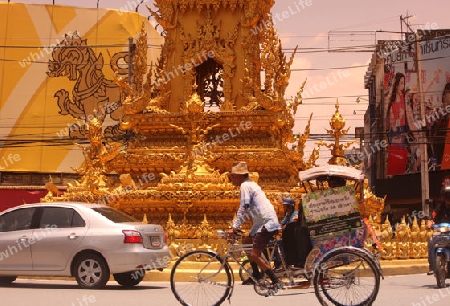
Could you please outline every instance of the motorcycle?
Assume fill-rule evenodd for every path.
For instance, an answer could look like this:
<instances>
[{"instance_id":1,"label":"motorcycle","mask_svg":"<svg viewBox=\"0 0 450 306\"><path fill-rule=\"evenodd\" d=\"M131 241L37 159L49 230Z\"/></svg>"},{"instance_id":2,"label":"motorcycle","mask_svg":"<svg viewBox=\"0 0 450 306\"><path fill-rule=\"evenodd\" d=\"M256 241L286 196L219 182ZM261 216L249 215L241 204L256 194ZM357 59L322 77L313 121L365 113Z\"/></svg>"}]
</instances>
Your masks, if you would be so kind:
<instances>
[{"instance_id":1,"label":"motorcycle","mask_svg":"<svg viewBox=\"0 0 450 306\"><path fill-rule=\"evenodd\" d=\"M442 223L433 225L434 232L432 238L431 243L433 243L434 249L434 254L430 254L427 256L434 256L435 261L433 269L436 279L438 288L444 288L446 278L450 278L450 223Z\"/></svg>"}]
</instances>

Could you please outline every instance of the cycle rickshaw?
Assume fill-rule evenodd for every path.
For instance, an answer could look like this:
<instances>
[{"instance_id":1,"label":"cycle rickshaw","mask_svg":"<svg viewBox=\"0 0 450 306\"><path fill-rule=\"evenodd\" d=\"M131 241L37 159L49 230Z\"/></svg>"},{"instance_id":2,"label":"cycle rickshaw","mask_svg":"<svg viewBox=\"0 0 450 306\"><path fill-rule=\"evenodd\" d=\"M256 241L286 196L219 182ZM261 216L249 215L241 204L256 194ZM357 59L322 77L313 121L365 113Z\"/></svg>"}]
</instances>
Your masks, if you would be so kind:
<instances>
[{"instance_id":1,"label":"cycle rickshaw","mask_svg":"<svg viewBox=\"0 0 450 306\"><path fill-rule=\"evenodd\" d=\"M312 249L306 260L302 273L287 270L283 275L284 289L307 288L313 284L315 293L321 305L371 305L377 296L382 276L381 267L376 257L368 250L364 248L364 240L367 232L366 226L361 217L361 210L364 210L362 183L363 177L361 170L342 166L329 165L310 169L300 172L300 178L307 192L303 197L301 207L311 239ZM183 305L219 305L227 299L231 299L234 283L234 276L230 263L234 261L248 276L254 279L248 265L244 266L240 260L242 252L248 252L252 246L239 243L239 236L228 237L228 246L224 255L210 250L194 250L180 257L173 266L171 273L171 289L178 301ZM270 287L270 282L261 283L255 280L254 289L257 294L269 296L277 294L279 289ZM356 182L345 186L331 187L321 179L336 177ZM361 204L357 202L356 192L360 188Z\"/></svg>"}]
</instances>

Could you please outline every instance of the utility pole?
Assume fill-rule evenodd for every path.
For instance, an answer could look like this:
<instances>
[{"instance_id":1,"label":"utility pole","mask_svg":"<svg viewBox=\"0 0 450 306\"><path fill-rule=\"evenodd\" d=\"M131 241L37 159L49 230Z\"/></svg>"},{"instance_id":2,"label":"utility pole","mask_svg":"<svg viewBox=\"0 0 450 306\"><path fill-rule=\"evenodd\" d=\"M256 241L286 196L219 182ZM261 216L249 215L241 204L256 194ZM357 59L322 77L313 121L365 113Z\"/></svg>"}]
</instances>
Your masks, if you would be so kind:
<instances>
[{"instance_id":1,"label":"utility pole","mask_svg":"<svg viewBox=\"0 0 450 306\"><path fill-rule=\"evenodd\" d=\"M422 131L421 144L422 148L421 161L421 179L422 209L425 214L429 216L430 215L429 202L429 182L428 161L428 157L426 128L422 127ZM421 56L420 41L420 37L416 31L415 34L415 50L416 60L417 78L419 94L420 108L421 119L423 120L425 117L425 103L422 80L421 81L422 67Z\"/></svg>"},{"instance_id":2,"label":"utility pole","mask_svg":"<svg viewBox=\"0 0 450 306\"><path fill-rule=\"evenodd\" d=\"M430 216L429 197L429 182L428 159L427 137L426 132L426 127L422 127L422 131L420 139L421 143L421 185L422 207L422 211L428 216ZM422 67L421 56L420 41L420 37L418 31L414 32L407 21L410 16L409 15L404 18L400 17L410 31L414 34L416 70L418 90L419 101L420 105L420 119L424 120L426 115L425 110L425 103L422 80L421 81ZM410 40L409 39L410 35L406 35L406 41Z\"/></svg>"}]
</instances>

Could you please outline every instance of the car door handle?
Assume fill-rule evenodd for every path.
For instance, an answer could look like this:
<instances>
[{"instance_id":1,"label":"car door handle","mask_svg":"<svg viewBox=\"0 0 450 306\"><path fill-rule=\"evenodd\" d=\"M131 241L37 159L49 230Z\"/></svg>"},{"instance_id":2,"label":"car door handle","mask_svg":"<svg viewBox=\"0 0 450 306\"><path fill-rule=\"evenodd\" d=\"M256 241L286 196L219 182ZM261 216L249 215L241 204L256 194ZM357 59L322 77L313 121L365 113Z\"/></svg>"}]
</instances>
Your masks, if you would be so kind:
<instances>
[{"instance_id":1,"label":"car door handle","mask_svg":"<svg viewBox=\"0 0 450 306\"><path fill-rule=\"evenodd\" d=\"M73 240L79 237L75 234L77 233L72 233L68 236L69 240Z\"/></svg>"},{"instance_id":2,"label":"car door handle","mask_svg":"<svg viewBox=\"0 0 450 306\"><path fill-rule=\"evenodd\" d=\"M25 242L28 241L28 238L24 237L22 237L18 239L20 243L21 242Z\"/></svg>"}]
</instances>

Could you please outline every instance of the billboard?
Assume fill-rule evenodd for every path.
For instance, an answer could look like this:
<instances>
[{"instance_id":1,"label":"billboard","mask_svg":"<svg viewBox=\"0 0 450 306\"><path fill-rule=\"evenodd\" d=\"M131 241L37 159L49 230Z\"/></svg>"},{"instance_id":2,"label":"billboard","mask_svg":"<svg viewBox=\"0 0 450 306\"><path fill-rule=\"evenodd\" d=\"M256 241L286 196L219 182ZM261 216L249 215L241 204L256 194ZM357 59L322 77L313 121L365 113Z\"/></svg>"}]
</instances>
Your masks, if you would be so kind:
<instances>
[{"instance_id":1,"label":"billboard","mask_svg":"<svg viewBox=\"0 0 450 306\"><path fill-rule=\"evenodd\" d=\"M121 95L118 87L114 81L115 73L112 68L115 64L119 69L119 74L128 72L128 37L136 39L143 25L147 33L148 49L147 60L155 62L159 56L162 38L145 17L137 13L106 9L82 8L54 5L28 5L16 3L0 3L0 102L0 171L65 172L74 172L72 167L80 167L84 160L82 149L73 142L83 143L85 132L84 120L92 116L100 117L105 133L116 133L121 114Z\"/></svg>"},{"instance_id":2,"label":"billboard","mask_svg":"<svg viewBox=\"0 0 450 306\"><path fill-rule=\"evenodd\" d=\"M385 57L384 76L384 114L386 131L389 144L387 155L387 170L386 175L393 175L420 172L422 153L424 149L422 143L427 142L428 166L430 171L450 169L450 133L446 132L449 127L450 99L450 63L448 59L450 55L450 37L442 37L420 42L421 62L421 71L417 71L415 55L415 43L408 44L396 51L390 53ZM418 74L422 86L424 101L421 102L418 93ZM424 103L425 113L421 115L421 103Z\"/></svg>"}]
</instances>

